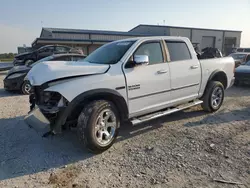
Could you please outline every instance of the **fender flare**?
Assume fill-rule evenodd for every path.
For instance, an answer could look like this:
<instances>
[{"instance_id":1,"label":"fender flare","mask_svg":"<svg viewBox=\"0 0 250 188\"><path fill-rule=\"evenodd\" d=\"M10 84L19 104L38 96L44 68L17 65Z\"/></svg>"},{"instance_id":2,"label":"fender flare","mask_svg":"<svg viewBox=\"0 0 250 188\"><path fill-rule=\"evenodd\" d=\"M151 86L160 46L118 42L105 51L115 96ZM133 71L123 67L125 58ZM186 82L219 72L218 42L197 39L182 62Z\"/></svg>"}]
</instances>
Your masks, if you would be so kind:
<instances>
[{"instance_id":1,"label":"fender flare","mask_svg":"<svg viewBox=\"0 0 250 188\"><path fill-rule=\"evenodd\" d=\"M226 78L226 84L224 85L224 82L223 84L225 88L226 90L227 86L228 83L227 82L228 82L226 73L222 70L218 69L217 69L215 70L211 73L211 74L208 79L208 81L205 88L207 87L209 81L211 81L214 77L215 75L219 73L220 75L222 73ZM226 88L225 86L226 85Z\"/></svg>"},{"instance_id":2,"label":"fender flare","mask_svg":"<svg viewBox=\"0 0 250 188\"><path fill-rule=\"evenodd\" d=\"M213 71L210 75L208 80L212 80L213 76L217 75L216 74L221 72L225 74L226 76L225 72L219 69L217 69Z\"/></svg>"},{"instance_id":3,"label":"fender flare","mask_svg":"<svg viewBox=\"0 0 250 188\"><path fill-rule=\"evenodd\" d=\"M111 89L93 89L95 90L90 90L80 94L72 100L64 110L59 114L58 118L55 123L51 128L56 132L61 132L61 126L65 124L67 119L74 109L88 99L93 100L100 98L101 99L105 99L109 100L115 104L118 110L122 120L128 119L128 107L127 103L122 95L116 91Z\"/></svg>"}]
</instances>

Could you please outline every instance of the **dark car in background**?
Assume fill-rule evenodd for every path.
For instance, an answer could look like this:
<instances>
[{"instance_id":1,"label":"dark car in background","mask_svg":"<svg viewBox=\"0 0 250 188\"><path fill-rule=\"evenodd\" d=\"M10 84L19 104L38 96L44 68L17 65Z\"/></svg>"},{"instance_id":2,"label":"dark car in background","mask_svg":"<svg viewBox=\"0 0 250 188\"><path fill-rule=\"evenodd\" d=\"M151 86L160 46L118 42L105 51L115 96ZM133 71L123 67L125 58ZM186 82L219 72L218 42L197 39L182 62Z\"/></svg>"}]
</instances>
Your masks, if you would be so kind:
<instances>
[{"instance_id":1,"label":"dark car in background","mask_svg":"<svg viewBox=\"0 0 250 188\"><path fill-rule=\"evenodd\" d=\"M250 84L250 59L249 61L244 64L245 65L240 65L240 66L236 68L235 73L235 84L236 86L242 84Z\"/></svg>"},{"instance_id":2,"label":"dark car in background","mask_svg":"<svg viewBox=\"0 0 250 188\"><path fill-rule=\"evenodd\" d=\"M238 66L244 64L250 60L250 53L244 52L235 52L237 53L233 53L228 56L234 57L233 58L237 64L236 65L237 68Z\"/></svg>"},{"instance_id":3,"label":"dark car in background","mask_svg":"<svg viewBox=\"0 0 250 188\"><path fill-rule=\"evenodd\" d=\"M49 56L54 54L58 54L73 53L82 54L82 52L77 49L72 48L68 46L58 45L47 45L31 52L28 52L16 55L14 60L13 62L14 66L22 65L26 65L27 63L31 64L41 59Z\"/></svg>"},{"instance_id":4,"label":"dark car in background","mask_svg":"<svg viewBox=\"0 0 250 188\"><path fill-rule=\"evenodd\" d=\"M4 88L7 90L11 90L13 91L18 90L23 94L29 94L31 89L31 86L29 82L23 80L32 67L39 63L47 61L76 61L83 60L86 56L87 55L68 53L66 54L62 54L52 55L44 58L30 65L16 66L11 69L7 74L4 80L3 79L4 84Z\"/></svg>"}]
</instances>

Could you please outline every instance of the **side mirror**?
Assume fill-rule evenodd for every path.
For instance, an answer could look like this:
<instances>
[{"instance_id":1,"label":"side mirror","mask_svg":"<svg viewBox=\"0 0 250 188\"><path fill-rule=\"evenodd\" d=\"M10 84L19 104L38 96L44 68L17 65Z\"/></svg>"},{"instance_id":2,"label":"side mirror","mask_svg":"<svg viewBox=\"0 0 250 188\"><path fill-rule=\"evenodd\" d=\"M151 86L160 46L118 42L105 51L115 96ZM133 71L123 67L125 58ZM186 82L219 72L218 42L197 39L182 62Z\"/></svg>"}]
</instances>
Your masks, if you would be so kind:
<instances>
[{"instance_id":1,"label":"side mirror","mask_svg":"<svg viewBox=\"0 0 250 188\"><path fill-rule=\"evenodd\" d=\"M149 57L146 55L136 55L135 54L134 59L135 64L148 64L149 62Z\"/></svg>"}]
</instances>

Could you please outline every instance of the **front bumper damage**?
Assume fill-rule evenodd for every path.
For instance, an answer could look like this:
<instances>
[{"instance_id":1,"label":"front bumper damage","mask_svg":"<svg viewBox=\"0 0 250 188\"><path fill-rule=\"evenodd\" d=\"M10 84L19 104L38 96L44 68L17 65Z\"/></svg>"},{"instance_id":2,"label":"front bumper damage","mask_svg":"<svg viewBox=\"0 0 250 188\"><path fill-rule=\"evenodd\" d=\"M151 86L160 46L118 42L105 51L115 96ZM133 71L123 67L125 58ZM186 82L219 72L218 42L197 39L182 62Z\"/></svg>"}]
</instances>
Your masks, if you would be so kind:
<instances>
[{"instance_id":1,"label":"front bumper damage","mask_svg":"<svg viewBox=\"0 0 250 188\"><path fill-rule=\"evenodd\" d=\"M31 127L39 131L42 131L47 132L51 131L50 125L50 121L44 116L40 109L36 106L33 110L28 113L28 114L24 119L25 122Z\"/></svg>"},{"instance_id":2,"label":"front bumper damage","mask_svg":"<svg viewBox=\"0 0 250 188\"><path fill-rule=\"evenodd\" d=\"M50 132L54 134L60 133L62 130L62 126L63 124L61 120L62 118L63 113L66 107L60 107L54 106L54 107L42 105L43 104L36 104L35 94L31 94L29 99L30 103L30 111L27 116L25 116L24 120L29 126L33 128L37 131L44 133L46 133Z\"/></svg>"}]
</instances>

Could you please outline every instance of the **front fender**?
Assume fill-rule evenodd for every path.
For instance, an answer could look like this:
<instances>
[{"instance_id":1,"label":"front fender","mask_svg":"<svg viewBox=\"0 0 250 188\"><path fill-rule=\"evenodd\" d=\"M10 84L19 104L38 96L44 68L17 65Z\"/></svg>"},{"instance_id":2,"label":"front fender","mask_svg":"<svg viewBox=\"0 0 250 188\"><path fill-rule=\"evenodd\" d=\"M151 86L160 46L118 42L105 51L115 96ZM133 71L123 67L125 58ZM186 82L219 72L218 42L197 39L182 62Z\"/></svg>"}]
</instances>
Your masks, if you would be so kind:
<instances>
[{"instance_id":1,"label":"front fender","mask_svg":"<svg viewBox=\"0 0 250 188\"><path fill-rule=\"evenodd\" d=\"M67 107L61 112L60 112L58 117L53 126L52 124L52 129L56 132L61 132L61 126L65 124L67 120L67 118L71 116L71 115L78 116L78 114L72 114L74 113L78 113L80 112L76 112L77 107L82 106L83 108L84 104L89 102L92 100L96 100L105 99L110 101L114 103L118 110L122 120L127 119L128 119L128 107L125 99L116 91L111 89L107 89L103 88L104 89L96 89L88 91L85 92L79 95L69 103Z\"/></svg>"}]
</instances>

